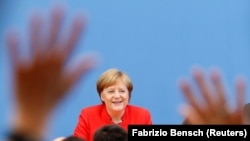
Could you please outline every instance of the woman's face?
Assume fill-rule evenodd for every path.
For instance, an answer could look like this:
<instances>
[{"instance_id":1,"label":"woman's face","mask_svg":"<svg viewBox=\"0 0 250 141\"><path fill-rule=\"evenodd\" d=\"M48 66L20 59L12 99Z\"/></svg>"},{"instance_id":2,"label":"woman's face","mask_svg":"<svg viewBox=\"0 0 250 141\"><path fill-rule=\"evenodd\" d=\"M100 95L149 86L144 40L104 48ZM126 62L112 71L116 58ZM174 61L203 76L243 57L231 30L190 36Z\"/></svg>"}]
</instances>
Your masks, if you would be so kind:
<instances>
[{"instance_id":1,"label":"woman's face","mask_svg":"<svg viewBox=\"0 0 250 141\"><path fill-rule=\"evenodd\" d=\"M124 82L120 80L119 80L113 85L111 85L111 86L104 89L101 94L101 99L105 104L108 110L112 112L116 112L123 111L126 107L129 101L129 92Z\"/></svg>"}]
</instances>

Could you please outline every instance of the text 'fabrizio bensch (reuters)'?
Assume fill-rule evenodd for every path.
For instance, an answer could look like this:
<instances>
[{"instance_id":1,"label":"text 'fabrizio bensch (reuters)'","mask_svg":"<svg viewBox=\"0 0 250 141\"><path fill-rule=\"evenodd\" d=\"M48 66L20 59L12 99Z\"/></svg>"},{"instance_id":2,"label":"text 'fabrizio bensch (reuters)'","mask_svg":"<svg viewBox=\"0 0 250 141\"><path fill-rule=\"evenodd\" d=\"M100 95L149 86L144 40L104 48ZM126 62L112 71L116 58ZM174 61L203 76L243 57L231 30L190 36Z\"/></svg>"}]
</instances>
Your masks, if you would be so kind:
<instances>
[{"instance_id":1,"label":"text 'fabrizio bensch (reuters)'","mask_svg":"<svg viewBox=\"0 0 250 141\"><path fill-rule=\"evenodd\" d=\"M250 137L248 136L248 132L250 132L250 125L129 125L128 128L128 140L131 141L136 141L141 140L148 139L152 141L171 141L171 140L175 141L180 138L185 139L190 139L193 141L220 141L224 139L232 139L235 141L245 141L250 140Z\"/></svg>"}]
</instances>

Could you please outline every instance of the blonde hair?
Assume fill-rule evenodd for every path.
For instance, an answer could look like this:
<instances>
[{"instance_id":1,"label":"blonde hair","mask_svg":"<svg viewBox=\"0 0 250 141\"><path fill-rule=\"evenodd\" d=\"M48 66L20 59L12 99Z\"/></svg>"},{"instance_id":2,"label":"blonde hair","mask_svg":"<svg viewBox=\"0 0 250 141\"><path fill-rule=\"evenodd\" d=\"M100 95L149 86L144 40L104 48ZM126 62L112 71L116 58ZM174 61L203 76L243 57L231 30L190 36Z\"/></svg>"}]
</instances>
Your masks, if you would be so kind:
<instances>
[{"instance_id":1,"label":"blonde hair","mask_svg":"<svg viewBox=\"0 0 250 141\"><path fill-rule=\"evenodd\" d=\"M100 97L103 90L108 87L115 84L118 80L122 80L125 84L129 92L129 99L131 98L131 94L133 89L133 85L131 80L127 74L123 72L118 69L114 68L112 68L107 70L103 73L102 73L98 80L96 84L98 95L99 93L99 97Z\"/></svg>"}]
</instances>

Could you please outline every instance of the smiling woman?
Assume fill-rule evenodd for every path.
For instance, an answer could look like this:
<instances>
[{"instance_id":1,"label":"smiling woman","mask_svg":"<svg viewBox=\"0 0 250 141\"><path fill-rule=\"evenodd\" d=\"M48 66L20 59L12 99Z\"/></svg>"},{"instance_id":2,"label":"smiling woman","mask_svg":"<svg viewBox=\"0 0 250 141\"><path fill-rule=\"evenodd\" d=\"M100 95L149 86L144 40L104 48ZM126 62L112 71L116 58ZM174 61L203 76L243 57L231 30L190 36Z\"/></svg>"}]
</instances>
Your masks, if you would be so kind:
<instances>
[{"instance_id":1,"label":"smiling woman","mask_svg":"<svg viewBox=\"0 0 250 141\"><path fill-rule=\"evenodd\" d=\"M91 106L83 109L79 117L78 123L76 127L74 132L74 136L82 137L87 141L92 141L95 131L105 125L110 124L117 124L127 130L129 124L152 124L151 114L147 109L129 104L130 99L133 88L132 82L128 75L121 71L115 68L111 68L103 73L99 78L97 82L97 90L100 98L102 102L102 104Z\"/></svg>"}]
</instances>

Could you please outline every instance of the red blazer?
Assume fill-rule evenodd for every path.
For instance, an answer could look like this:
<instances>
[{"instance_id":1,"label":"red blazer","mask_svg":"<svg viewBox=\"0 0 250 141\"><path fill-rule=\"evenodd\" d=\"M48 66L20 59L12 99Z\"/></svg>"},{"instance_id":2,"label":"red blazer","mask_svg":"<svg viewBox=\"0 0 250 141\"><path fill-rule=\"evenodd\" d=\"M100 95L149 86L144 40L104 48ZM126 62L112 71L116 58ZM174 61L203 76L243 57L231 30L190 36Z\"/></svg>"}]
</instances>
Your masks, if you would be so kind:
<instances>
[{"instance_id":1,"label":"red blazer","mask_svg":"<svg viewBox=\"0 0 250 141\"><path fill-rule=\"evenodd\" d=\"M87 141L93 141L93 136L96 130L100 128L101 126L109 124L113 124L110 117L107 112L106 109L105 104L102 104L98 105L92 106L82 109L81 113L79 117L78 123L74 131L74 136L82 137L83 138ZM152 121L150 113L147 109L141 107L130 105L128 105L125 110L125 112L123 116L122 121L122 122L118 124L123 127L123 128L127 130L128 128L128 124L152 124Z\"/></svg>"}]
</instances>

